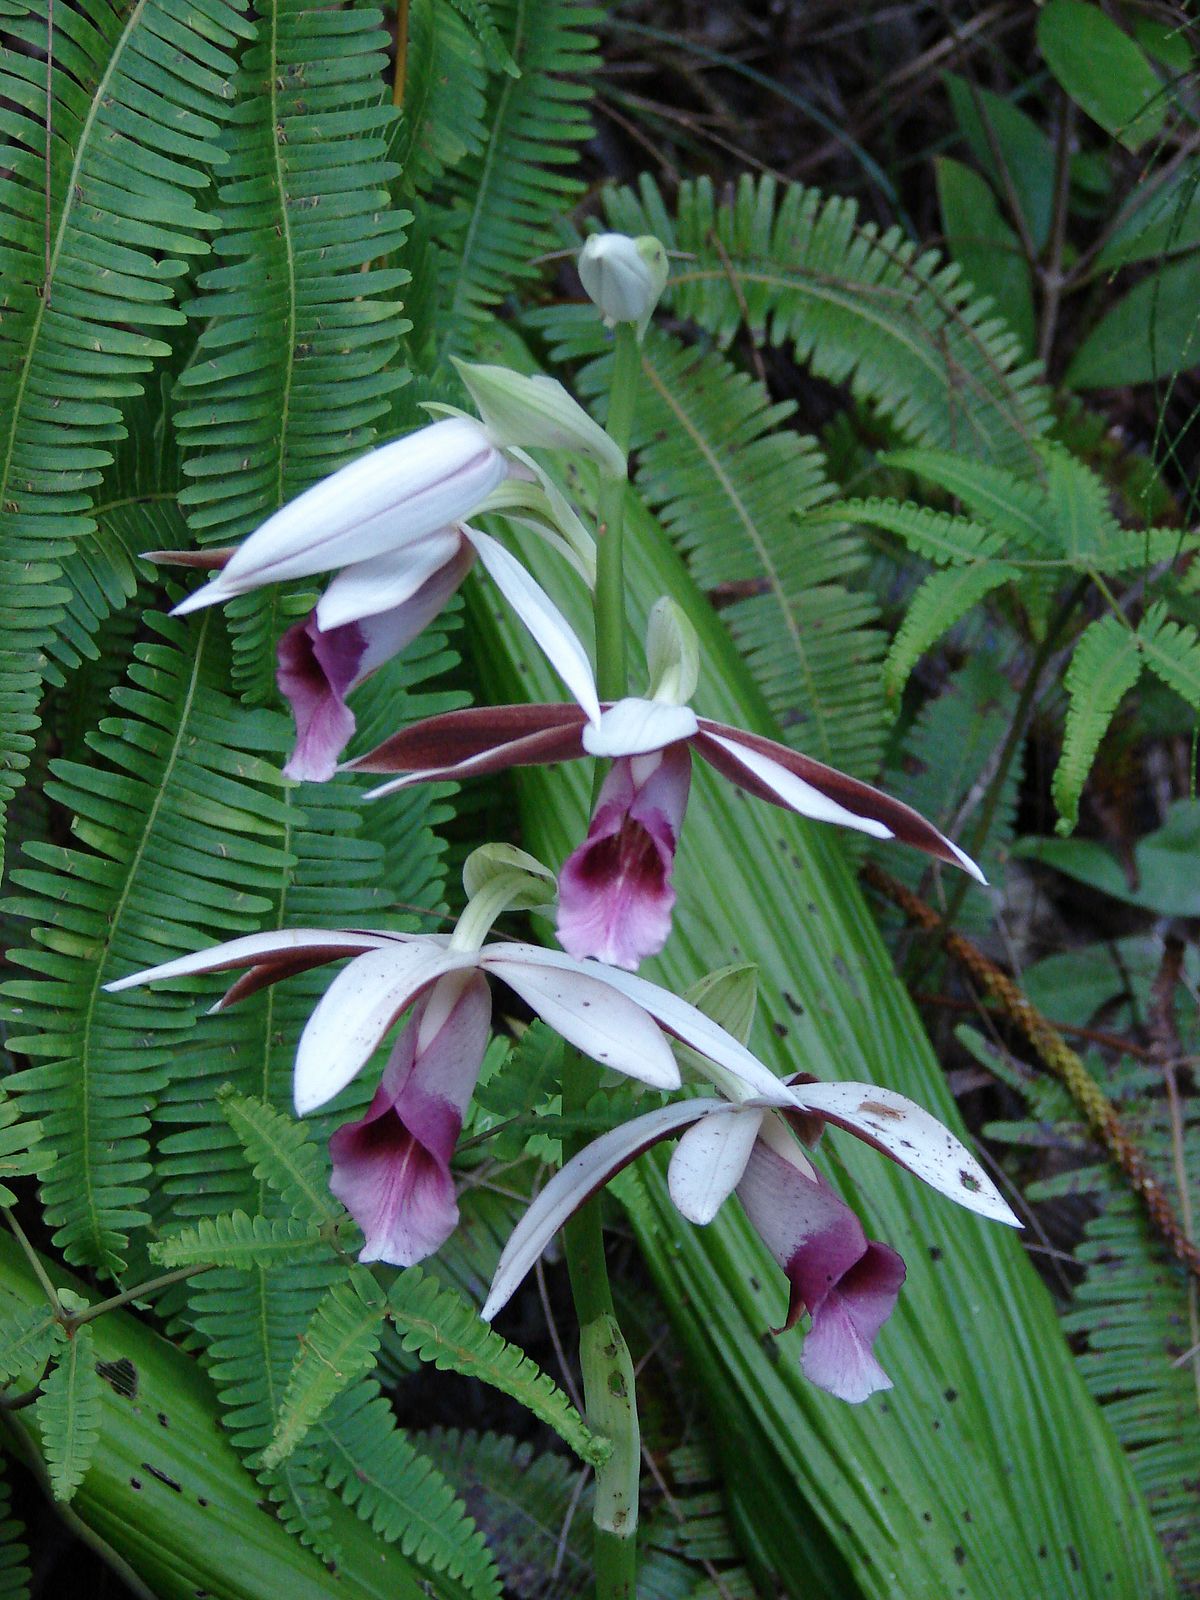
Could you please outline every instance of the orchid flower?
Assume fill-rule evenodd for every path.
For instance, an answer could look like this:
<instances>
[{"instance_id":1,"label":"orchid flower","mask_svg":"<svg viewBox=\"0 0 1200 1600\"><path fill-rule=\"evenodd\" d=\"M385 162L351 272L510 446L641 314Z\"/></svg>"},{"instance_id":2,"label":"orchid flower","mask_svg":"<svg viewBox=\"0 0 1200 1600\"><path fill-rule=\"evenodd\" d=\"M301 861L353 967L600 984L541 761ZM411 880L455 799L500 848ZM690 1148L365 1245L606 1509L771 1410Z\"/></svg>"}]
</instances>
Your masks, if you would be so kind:
<instances>
[{"instance_id":1,"label":"orchid flower","mask_svg":"<svg viewBox=\"0 0 1200 1600\"><path fill-rule=\"evenodd\" d=\"M801 1366L812 1382L853 1403L891 1384L873 1354L873 1340L892 1309L904 1279L903 1261L890 1247L867 1239L855 1215L820 1178L778 1115L779 1098L737 1102L711 1097L676 1102L639 1116L599 1137L559 1170L533 1200L503 1250L481 1316L490 1321L506 1303L560 1227L587 1198L631 1161L661 1140L683 1133L668 1169L668 1187L678 1209L688 1220L705 1225L735 1190L747 1216L789 1278L787 1329L807 1310L812 1319ZM1019 1222L973 1157L938 1121L901 1095L870 1085L809 1082L785 1085L793 1098L782 1114L807 1124L831 1122L857 1135L958 1203L984 1217L1018 1227Z\"/></svg>"},{"instance_id":2,"label":"orchid flower","mask_svg":"<svg viewBox=\"0 0 1200 1600\"><path fill-rule=\"evenodd\" d=\"M560 889L559 938L575 957L593 956L631 969L662 948L670 928L673 859L687 800L691 753L698 756L746 792L815 820L834 823L883 839L895 837L986 882L976 862L917 812L873 787L772 740L698 715L674 696L692 693L694 672L660 664L654 698L627 698L603 707L599 720L571 704L538 704L471 708L434 717L404 729L349 765L354 770L401 775L369 792L371 799L418 782L489 775L516 766L557 763L590 755L614 760L585 839L564 865Z\"/></svg>"},{"instance_id":3,"label":"orchid flower","mask_svg":"<svg viewBox=\"0 0 1200 1600\"><path fill-rule=\"evenodd\" d=\"M436 1252L457 1226L458 1209L450 1163L488 1042L491 1002L487 982L479 972L453 972L437 981L415 1004L408 1021L397 1039L371 1105L363 1117L339 1128L329 1141L332 1160L331 1193L344 1204L364 1232L365 1243L359 1259L408 1266Z\"/></svg>"}]
</instances>

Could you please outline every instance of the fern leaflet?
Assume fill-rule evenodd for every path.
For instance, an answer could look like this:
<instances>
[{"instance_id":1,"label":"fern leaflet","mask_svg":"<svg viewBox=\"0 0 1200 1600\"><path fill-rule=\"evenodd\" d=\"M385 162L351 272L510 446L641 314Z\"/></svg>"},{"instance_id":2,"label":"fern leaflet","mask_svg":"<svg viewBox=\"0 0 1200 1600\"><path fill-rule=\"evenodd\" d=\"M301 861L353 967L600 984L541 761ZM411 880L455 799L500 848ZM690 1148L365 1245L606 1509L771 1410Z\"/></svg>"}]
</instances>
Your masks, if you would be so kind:
<instances>
[{"instance_id":1,"label":"fern leaflet","mask_svg":"<svg viewBox=\"0 0 1200 1600\"><path fill-rule=\"evenodd\" d=\"M254 1171L254 1176L275 1191L291 1209L292 1217L313 1229L337 1221L342 1213L328 1191L328 1163L312 1144L307 1127L257 1097L238 1094L229 1086L217 1095L224 1115Z\"/></svg>"},{"instance_id":2,"label":"fern leaflet","mask_svg":"<svg viewBox=\"0 0 1200 1600\"><path fill-rule=\"evenodd\" d=\"M342 1389L373 1370L379 1345L379 1328L388 1306L369 1272L356 1267L347 1280L334 1285L320 1301L302 1337L284 1395L274 1435L262 1458L263 1467L272 1467L289 1455Z\"/></svg>"},{"instance_id":3,"label":"fern leaflet","mask_svg":"<svg viewBox=\"0 0 1200 1600\"><path fill-rule=\"evenodd\" d=\"M43 1152L35 1148L43 1138L40 1124L34 1121L20 1119L18 1108L4 1090L0 1088L0 1180L26 1176L38 1171L40 1166L49 1164L52 1158L49 1152ZM11 1207L17 1205L17 1198L4 1181L0 1181L0 1206Z\"/></svg>"},{"instance_id":4,"label":"fern leaflet","mask_svg":"<svg viewBox=\"0 0 1200 1600\"><path fill-rule=\"evenodd\" d=\"M55 1320L46 1303L13 1311L0 1319L0 1378L6 1381L27 1376L36 1380L47 1362L64 1339L62 1326Z\"/></svg>"},{"instance_id":5,"label":"fern leaflet","mask_svg":"<svg viewBox=\"0 0 1200 1600\"><path fill-rule=\"evenodd\" d=\"M201 1218L193 1227L159 1241L150 1247L151 1259L166 1267L177 1267L209 1263L220 1266L247 1269L253 1266L267 1268L308 1257L321 1245L321 1236L308 1225L291 1218L250 1217L243 1211L237 1209L233 1213Z\"/></svg>"},{"instance_id":6,"label":"fern leaflet","mask_svg":"<svg viewBox=\"0 0 1200 1600\"><path fill-rule=\"evenodd\" d=\"M83 1323L65 1341L55 1366L45 1381L35 1408L54 1499L68 1502L88 1470L99 1436L101 1389L95 1366L94 1344L91 1326Z\"/></svg>"},{"instance_id":7,"label":"fern leaflet","mask_svg":"<svg viewBox=\"0 0 1200 1600\"><path fill-rule=\"evenodd\" d=\"M1018 575L1016 569L991 562L945 568L928 576L911 598L902 623L892 643L884 669L884 683L889 699L898 699L917 661L933 643L952 627L975 605L994 590Z\"/></svg>"},{"instance_id":8,"label":"fern leaflet","mask_svg":"<svg viewBox=\"0 0 1200 1600\"><path fill-rule=\"evenodd\" d=\"M1078 641L1063 683L1069 698L1061 756L1053 778L1053 795L1060 814L1058 832L1070 832L1078 818L1078 800L1100 743L1122 698L1137 683L1142 667L1138 636L1116 615L1108 615L1089 625Z\"/></svg>"},{"instance_id":9,"label":"fern leaflet","mask_svg":"<svg viewBox=\"0 0 1200 1600\"><path fill-rule=\"evenodd\" d=\"M0 1600L29 1600L30 1591L29 1550L22 1537L24 1531L21 1525L11 1514L11 1497L8 1483L3 1471L4 1461L0 1456Z\"/></svg>"},{"instance_id":10,"label":"fern leaflet","mask_svg":"<svg viewBox=\"0 0 1200 1600\"><path fill-rule=\"evenodd\" d=\"M1148 667L1193 708L1200 708L1200 635L1191 624L1174 621L1168 617L1165 603L1158 602L1147 609L1138 630L1138 643Z\"/></svg>"}]
</instances>

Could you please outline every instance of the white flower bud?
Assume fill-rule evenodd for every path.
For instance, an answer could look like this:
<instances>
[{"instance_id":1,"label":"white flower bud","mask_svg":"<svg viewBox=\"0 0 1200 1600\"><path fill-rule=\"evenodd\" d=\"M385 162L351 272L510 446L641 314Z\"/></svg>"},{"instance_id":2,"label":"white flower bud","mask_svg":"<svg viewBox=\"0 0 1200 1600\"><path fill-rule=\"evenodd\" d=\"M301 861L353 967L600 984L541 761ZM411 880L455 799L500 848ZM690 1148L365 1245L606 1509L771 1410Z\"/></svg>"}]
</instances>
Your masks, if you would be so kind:
<instances>
[{"instance_id":1,"label":"white flower bud","mask_svg":"<svg viewBox=\"0 0 1200 1600\"><path fill-rule=\"evenodd\" d=\"M601 311L607 324L630 322L637 324L639 342L643 337L650 318L666 285L668 266L665 248L657 238L647 235L635 239L619 233L604 233L589 237L582 248L578 262L578 271L585 291Z\"/></svg>"},{"instance_id":2,"label":"white flower bud","mask_svg":"<svg viewBox=\"0 0 1200 1600\"><path fill-rule=\"evenodd\" d=\"M697 636L691 623L677 603L664 595L652 607L647 624L646 653L650 687L648 697L659 703L684 706L689 703L697 687L699 672L699 650Z\"/></svg>"},{"instance_id":3,"label":"white flower bud","mask_svg":"<svg viewBox=\"0 0 1200 1600\"><path fill-rule=\"evenodd\" d=\"M578 451L595 461L606 474L624 478L627 469L624 453L557 380L541 375L527 376L500 366L454 362L480 414L490 439L500 448L537 447Z\"/></svg>"}]
</instances>

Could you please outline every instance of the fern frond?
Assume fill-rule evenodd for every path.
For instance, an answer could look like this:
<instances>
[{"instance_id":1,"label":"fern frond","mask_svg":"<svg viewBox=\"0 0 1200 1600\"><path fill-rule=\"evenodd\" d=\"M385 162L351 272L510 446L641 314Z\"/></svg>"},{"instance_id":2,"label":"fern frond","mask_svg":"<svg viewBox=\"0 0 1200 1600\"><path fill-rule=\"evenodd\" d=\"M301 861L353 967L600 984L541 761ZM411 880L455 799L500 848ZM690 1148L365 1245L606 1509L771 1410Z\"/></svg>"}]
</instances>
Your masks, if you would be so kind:
<instances>
[{"instance_id":1,"label":"fern frond","mask_svg":"<svg viewBox=\"0 0 1200 1600\"><path fill-rule=\"evenodd\" d=\"M0 1379L7 1381L27 1375L34 1379L40 1376L42 1369L63 1340L64 1334L60 1324L54 1320L46 1303L10 1312L0 1320Z\"/></svg>"},{"instance_id":2,"label":"fern frond","mask_svg":"<svg viewBox=\"0 0 1200 1600\"><path fill-rule=\"evenodd\" d=\"M1200 708L1200 634L1191 624L1178 622L1168 617L1165 602L1157 602L1146 610L1138 630L1138 644L1147 666L1193 708Z\"/></svg>"},{"instance_id":3,"label":"fern frond","mask_svg":"<svg viewBox=\"0 0 1200 1600\"><path fill-rule=\"evenodd\" d=\"M5 303L0 325L0 586L9 599L5 646L6 696L0 716L0 805L7 798L26 759L26 734L34 724L44 659L57 640L73 590L54 590L61 563L76 543L95 536L91 493L123 432L123 402L140 393L144 374L171 351L159 334L184 320L175 303L178 280L192 257L206 252L214 220L196 206L194 195L208 185L210 168L224 159L217 142L234 64L231 52L250 32L239 0L214 0L202 10L151 0L129 8L98 0L56 10L52 73L47 69L47 9L4 19L15 46L4 51L0 90L4 106L0 235L4 242ZM179 70L156 65L168 47ZM86 603L73 618L74 650ZM64 576L84 582L86 577L70 567ZM47 162L47 126L54 134Z\"/></svg>"},{"instance_id":4,"label":"fern frond","mask_svg":"<svg viewBox=\"0 0 1200 1600\"><path fill-rule=\"evenodd\" d=\"M388 1306L369 1272L355 1267L347 1280L337 1283L321 1298L304 1333L289 1377L274 1435L262 1458L263 1467L274 1467L292 1452L337 1395L359 1377L372 1372L379 1346L379 1330Z\"/></svg>"},{"instance_id":5,"label":"fern frond","mask_svg":"<svg viewBox=\"0 0 1200 1600\"><path fill-rule=\"evenodd\" d=\"M491 6L484 0L450 0L450 4L468 23L478 38L492 66L518 79L522 74L498 31L492 16Z\"/></svg>"},{"instance_id":6,"label":"fern frond","mask_svg":"<svg viewBox=\"0 0 1200 1600\"><path fill-rule=\"evenodd\" d=\"M797 359L832 383L848 383L855 398L878 409L911 441L1027 470L1032 466L1032 443L1049 426L1048 400L1034 366L1021 364L1019 340L991 315L991 301L977 297L956 268L904 238L900 230L859 223L855 202L744 175L731 201L718 203L707 178L681 183L674 217L651 179L644 176L637 191L610 190L604 201L611 226L635 235L653 232L683 258L674 263L665 303L727 345L744 323L755 339L791 344Z\"/></svg>"},{"instance_id":7,"label":"fern frond","mask_svg":"<svg viewBox=\"0 0 1200 1600\"><path fill-rule=\"evenodd\" d=\"M1077 643L1063 683L1069 698L1061 755L1053 779L1053 794L1060 816L1058 831L1068 833L1078 820L1078 800L1101 741L1123 696L1137 683L1142 667L1139 639L1119 617L1109 614L1088 626Z\"/></svg>"},{"instance_id":8,"label":"fern frond","mask_svg":"<svg viewBox=\"0 0 1200 1600\"><path fill-rule=\"evenodd\" d=\"M584 185L565 170L578 161L580 148L591 136L587 89L579 82L597 71L596 39L587 30L601 22L602 12L571 0L492 0L491 12L521 76L500 78L489 95L484 148L448 175L455 240L452 283L444 328L451 345L464 341L470 321L512 292L514 285L538 274L534 258L552 243L554 222L573 206Z\"/></svg>"},{"instance_id":9,"label":"fern frond","mask_svg":"<svg viewBox=\"0 0 1200 1600\"><path fill-rule=\"evenodd\" d=\"M455 11L436 0L416 0L409 8L408 67L402 116L391 142L388 156L398 164L404 189L408 194L425 193L448 168L454 168L482 149L487 136L485 91L486 77L479 46ZM412 250L415 281L421 282L423 250ZM426 320L414 317L419 327Z\"/></svg>"},{"instance_id":10,"label":"fern frond","mask_svg":"<svg viewBox=\"0 0 1200 1600\"><path fill-rule=\"evenodd\" d=\"M18 1108L4 1090L0 1088L0 1206L11 1207L17 1205L17 1198L2 1180L31 1175L53 1159L50 1153L35 1149L42 1139L42 1127L37 1121L21 1119Z\"/></svg>"},{"instance_id":11,"label":"fern frond","mask_svg":"<svg viewBox=\"0 0 1200 1600\"><path fill-rule=\"evenodd\" d=\"M24 1541L24 1529L18 1520L12 1516L11 1496L4 1468L4 1460L0 1456L0 1600L29 1600L31 1576L28 1565L29 1550Z\"/></svg>"},{"instance_id":12,"label":"fern frond","mask_svg":"<svg viewBox=\"0 0 1200 1600\"><path fill-rule=\"evenodd\" d=\"M1052 530L1063 555L1076 567L1105 566L1104 549L1121 530L1109 506L1109 490L1102 480L1083 463L1060 447L1044 447L1040 452L1046 465Z\"/></svg>"},{"instance_id":13,"label":"fern frond","mask_svg":"<svg viewBox=\"0 0 1200 1600\"><path fill-rule=\"evenodd\" d=\"M923 581L910 600L900 628L894 638L884 668L884 684L889 699L898 700L915 664L924 653L986 595L1018 575L1016 570L997 561L961 566L954 566L933 573Z\"/></svg>"},{"instance_id":14,"label":"fern frond","mask_svg":"<svg viewBox=\"0 0 1200 1600\"><path fill-rule=\"evenodd\" d=\"M314 1229L336 1221L342 1212L328 1191L328 1160L312 1145L307 1127L255 1096L239 1095L228 1087L218 1093L221 1108L257 1178L274 1190L291 1209L292 1218Z\"/></svg>"},{"instance_id":15,"label":"fern frond","mask_svg":"<svg viewBox=\"0 0 1200 1600\"><path fill-rule=\"evenodd\" d=\"M933 483L958 499L973 516L995 527L1026 552L1045 556L1051 511L1047 493L1037 484L1014 473L959 453L909 449L887 452L880 458L883 465L912 474Z\"/></svg>"},{"instance_id":16,"label":"fern frond","mask_svg":"<svg viewBox=\"0 0 1200 1600\"><path fill-rule=\"evenodd\" d=\"M57 1501L69 1501L88 1470L99 1436L101 1391L95 1367L94 1343L91 1326L83 1323L66 1340L36 1402L36 1414L53 1495Z\"/></svg>"},{"instance_id":17,"label":"fern frond","mask_svg":"<svg viewBox=\"0 0 1200 1600\"><path fill-rule=\"evenodd\" d=\"M480 1321L476 1308L455 1292L439 1285L434 1279L410 1268L396 1279L388 1293L388 1313L402 1335L403 1347L441 1370L451 1370L477 1378L519 1400L524 1407L555 1430L582 1460L593 1462L606 1458L608 1446L594 1435L560 1389L522 1351L507 1342L488 1325Z\"/></svg>"},{"instance_id":18,"label":"fern frond","mask_svg":"<svg viewBox=\"0 0 1200 1600\"><path fill-rule=\"evenodd\" d=\"M997 531L978 521L908 502L900 502L893 499L850 499L826 504L809 513L809 520L859 523L896 534L917 554L942 567L997 558L1004 554L1004 541Z\"/></svg>"},{"instance_id":19,"label":"fern frond","mask_svg":"<svg viewBox=\"0 0 1200 1600\"><path fill-rule=\"evenodd\" d=\"M274 0L262 9L258 40L242 57L219 197L220 235L215 249L224 263L204 273L187 313L205 321L193 358L180 378L178 430L190 484L179 496L201 542L235 543L274 510L374 442L376 422L407 375L391 366L406 325L394 293L409 276L403 269L371 264L400 248L409 214L390 209L385 185L399 170L385 159L387 132L397 113L383 99L380 78L388 42L375 9L315 10L304 0ZM275 642L290 611L284 596L276 587L232 602L236 685L253 702L273 696Z\"/></svg>"},{"instance_id":20,"label":"fern frond","mask_svg":"<svg viewBox=\"0 0 1200 1600\"><path fill-rule=\"evenodd\" d=\"M444 1572L460 1580L474 1600L500 1600L501 1588L494 1560L480 1532L470 1520L453 1487L430 1461L396 1428L389 1404L380 1397L376 1382L366 1380L339 1394L312 1431L325 1463L326 1481L383 1539L399 1544L403 1552L434 1572Z\"/></svg>"},{"instance_id":21,"label":"fern frond","mask_svg":"<svg viewBox=\"0 0 1200 1600\"><path fill-rule=\"evenodd\" d=\"M287 1262L304 1259L322 1247L321 1236L307 1224L291 1218L249 1217L244 1211L236 1210L232 1213L202 1218L192 1227L150 1245L151 1259L168 1268L210 1263L220 1266L242 1269L253 1267L271 1268Z\"/></svg>"},{"instance_id":22,"label":"fern frond","mask_svg":"<svg viewBox=\"0 0 1200 1600\"><path fill-rule=\"evenodd\" d=\"M192 1008L180 995L139 991L107 996L101 984L168 956L251 929L269 906L261 886L287 867L283 830L289 812L277 795L281 780L274 766L245 751L255 732L222 691L227 668L218 622L205 623L192 636L196 653L185 652L185 626L160 618L151 624L159 637L138 645L128 679L112 696L123 716L108 719L88 739L92 763L53 762L48 794L72 815L80 850L33 841L25 854L36 865L13 872L14 883L26 891L10 908L39 924L34 945L12 958L34 976L6 984L7 1014L16 1026L10 1049L45 1060L9 1080L27 1114L41 1119L46 1143L58 1158L41 1186L47 1216L66 1258L119 1273L129 1229L145 1223L148 1112L192 1020Z\"/></svg>"}]
</instances>

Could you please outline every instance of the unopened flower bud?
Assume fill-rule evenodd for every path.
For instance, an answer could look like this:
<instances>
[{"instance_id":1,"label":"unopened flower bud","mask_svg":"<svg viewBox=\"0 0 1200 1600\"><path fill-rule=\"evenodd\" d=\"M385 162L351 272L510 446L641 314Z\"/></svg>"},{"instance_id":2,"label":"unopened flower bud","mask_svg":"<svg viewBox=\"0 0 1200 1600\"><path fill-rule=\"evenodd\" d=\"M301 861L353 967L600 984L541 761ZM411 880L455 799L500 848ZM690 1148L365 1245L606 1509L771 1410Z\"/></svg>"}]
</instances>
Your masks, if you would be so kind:
<instances>
[{"instance_id":1,"label":"unopened flower bud","mask_svg":"<svg viewBox=\"0 0 1200 1600\"><path fill-rule=\"evenodd\" d=\"M542 375L528 376L497 365L470 364L456 359L455 364L493 443L503 450L522 447L575 450L593 459L606 474L624 478L626 470L625 454L558 381Z\"/></svg>"},{"instance_id":2,"label":"unopened flower bud","mask_svg":"<svg viewBox=\"0 0 1200 1600\"><path fill-rule=\"evenodd\" d=\"M593 235L585 243L578 259L578 271L585 291L601 311L607 324L636 322L639 342L667 283L668 267L666 250L658 239L649 235L633 238L616 232Z\"/></svg>"},{"instance_id":3,"label":"unopened flower bud","mask_svg":"<svg viewBox=\"0 0 1200 1600\"><path fill-rule=\"evenodd\" d=\"M689 703L697 687L699 672L699 648L695 630L680 606L666 595L655 603L649 615L646 639L647 666L650 686L648 698L661 703L683 706Z\"/></svg>"}]
</instances>

